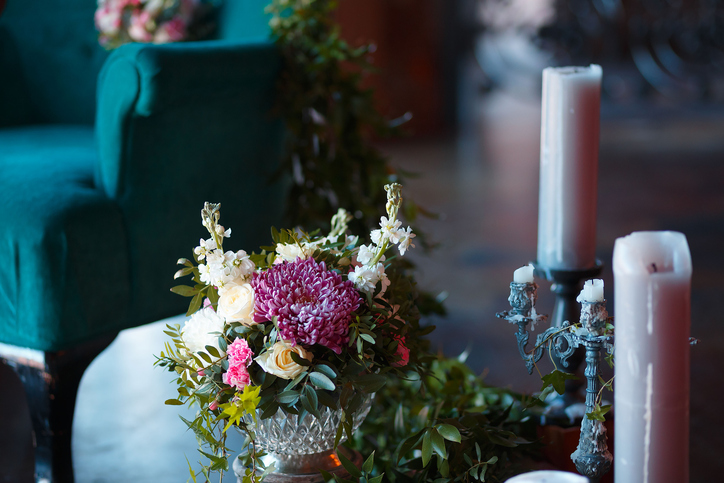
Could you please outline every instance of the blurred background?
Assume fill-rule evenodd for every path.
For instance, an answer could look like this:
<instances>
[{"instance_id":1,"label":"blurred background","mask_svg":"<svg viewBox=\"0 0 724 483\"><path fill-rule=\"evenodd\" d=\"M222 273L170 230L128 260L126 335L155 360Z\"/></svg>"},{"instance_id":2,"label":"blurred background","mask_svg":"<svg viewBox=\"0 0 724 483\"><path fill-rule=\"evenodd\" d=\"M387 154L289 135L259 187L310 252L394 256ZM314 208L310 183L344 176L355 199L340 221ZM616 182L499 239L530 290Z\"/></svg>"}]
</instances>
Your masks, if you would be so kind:
<instances>
[{"instance_id":1,"label":"blurred background","mask_svg":"<svg viewBox=\"0 0 724 483\"><path fill-rule=\"evenodd\" d=\"M615 239L638 230L681 230L688 238L694 265L692 288L692 335L701 340L692 350L690 468L691 482L716 481L724 472L723 417L717 403L724 372L724 319L720 308L724 268L724 6L716 0L468 0L341 0L338 15L344 37L353 43L375 42L374 63L379 72L365 81L376 90L377 105L390 119L412 112L405 139L378 141L393 167L418 174L406 182L405 194L439 217L419 224L437 247L429 252L414 252L421 287L445 299L448 315L428 320L438 326L433 344L450 356L469 350L468 363L490 383L529 393L540 389L540 378L528 375L517 354L513 327L495 317L495 312L507 309L508 286L514 270L536 258L541 72L545 66L599 64L603 67L598 218L598 256L603 262L609 313L613 313L611 256ZM196 441L178 418L177 408L161 405L176 392L163 370L152 368L153 354L162 349L164 321L124 332L88 369L79 393L74 430L76 476L79 483L185 481L188 477L186 460L196 461ZM10 398L0 398L0 442L5 481L32 481L32 443L23 406ZM541 282L539 312L551 313L552 303L546 282ZM4 394L18 394L11 378L2 375Z\"/></svg>"}]
</instances>

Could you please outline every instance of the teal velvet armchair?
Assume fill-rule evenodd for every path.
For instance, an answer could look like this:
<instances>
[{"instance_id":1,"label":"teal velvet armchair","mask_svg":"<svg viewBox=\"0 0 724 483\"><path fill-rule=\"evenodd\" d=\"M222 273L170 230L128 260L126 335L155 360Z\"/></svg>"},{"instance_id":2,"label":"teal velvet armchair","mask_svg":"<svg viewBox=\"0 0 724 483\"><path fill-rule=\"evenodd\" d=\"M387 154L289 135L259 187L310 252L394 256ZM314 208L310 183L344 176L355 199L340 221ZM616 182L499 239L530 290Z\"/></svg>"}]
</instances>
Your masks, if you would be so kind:
<instances>
[{"instance_id":1,"label":"teal velvet armchair","mask_svg":"<svg viewBox=\"0 0 724 483\"><path fill-rule=\"evenodd\" d=\"M233 227L235 245L253 247L266 241L270 224L278 224L284 201L285 183L269 181L280 158L282 126L271 114L280 59L272 43L264 39L263 1L231 2L220 19L220 40L161 45L128 44L109 54L97 45L93 22L96 0L9 0L0 19L0 250L4 261L0 276L0 359L14 368L24 385L33 421L37 480L73 482L71 435L76 392L84 369L122 330L184 312L188 301L169 292L178 256L192 256L191 249L204 234L199 215L204 201L222 202L225 225Z\"/></svg>"}]
</instances>

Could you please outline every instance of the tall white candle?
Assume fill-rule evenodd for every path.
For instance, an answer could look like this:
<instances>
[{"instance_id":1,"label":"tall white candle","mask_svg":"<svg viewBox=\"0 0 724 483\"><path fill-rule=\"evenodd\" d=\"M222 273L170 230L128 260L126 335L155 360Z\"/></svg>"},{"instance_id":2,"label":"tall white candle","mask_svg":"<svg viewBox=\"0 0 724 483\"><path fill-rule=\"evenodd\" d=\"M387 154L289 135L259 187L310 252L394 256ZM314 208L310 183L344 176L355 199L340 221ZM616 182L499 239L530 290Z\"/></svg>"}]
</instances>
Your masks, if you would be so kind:
<instances>
[{"instance_id":1,"label":"tall white candle","mask_svg":"<svg viewBox=\"0 0 724 483\"><path fill-rule=\"evenodd\" d=\"M583 269L595 266L596 218L598 158L599 142L600 94L602 70L597 64L584 67L545 68L543 72L542 121L541 132L539 214L537 262L543 267L559 269Z\"/></svg>"},{"instance_id":2,"label":"tall white candle","mask_svg":"<svg viewBox=\"0 0 724 483\"><path fill-rule=\"evenodd\" d=\"M681 232L637 232L616 240L613 258L614 284L614 313L616 345L614 395L614 453L615 483L687 483L689 479L689 362L691 256L685 236Z\"/></svg>"}]
</instances>

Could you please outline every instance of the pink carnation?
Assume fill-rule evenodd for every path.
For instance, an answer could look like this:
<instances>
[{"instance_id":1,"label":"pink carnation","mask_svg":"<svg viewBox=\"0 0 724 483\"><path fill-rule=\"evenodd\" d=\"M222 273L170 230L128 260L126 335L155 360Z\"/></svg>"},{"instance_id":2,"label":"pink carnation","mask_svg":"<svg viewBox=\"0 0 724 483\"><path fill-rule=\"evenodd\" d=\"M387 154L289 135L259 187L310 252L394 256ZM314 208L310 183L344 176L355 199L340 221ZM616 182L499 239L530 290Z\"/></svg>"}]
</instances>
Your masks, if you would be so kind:
<instances>
[{"instance_id":1,"label":"pink carnation","mask_svg":"<svg viewBox=\"0 0 724 483\"><path fill-rule=\"evenodd\" d=\"M247 367L252 362L253 353L244 339L236 339L227 349L227 358L229 366L228 371L221 376L224 383L235 387L240 390L250 383L250 376Z\"/></svg>"},{"instance_id":2,"label":"pink carnation","mask_svg":"<svg viewBox=\"0 0 724 483\"><path fill-rule=\"evenodd\" d=\"M255 304L254 321L260 323L269 321L276 316L281 339L297 344L302 344L306 346L317 344L324 346L339 354L348 341L349 326L353 312L359 308L362 298L349 280L344 280L339 273L328 270L324 262L317 262L311 258L298 260L275 265L265 271L254 274L251 283L255 293Z\"/></svg>"}]
</instances>

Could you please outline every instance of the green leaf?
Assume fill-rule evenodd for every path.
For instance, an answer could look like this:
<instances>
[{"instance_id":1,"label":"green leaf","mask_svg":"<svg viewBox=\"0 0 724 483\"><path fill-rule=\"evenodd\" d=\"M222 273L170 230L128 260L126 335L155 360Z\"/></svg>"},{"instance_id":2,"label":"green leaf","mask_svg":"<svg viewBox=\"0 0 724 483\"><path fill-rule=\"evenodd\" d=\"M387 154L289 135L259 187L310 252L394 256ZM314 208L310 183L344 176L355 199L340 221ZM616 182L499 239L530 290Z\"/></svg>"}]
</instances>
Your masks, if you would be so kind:
<instances>
[{"instance_id":1,"label":"green leaf","mask_svg":"<svg viewBox=\"0 0 724 483\"><path fill-rule=\"evenodd\" d=\"M303 397L301 398L302 404L306 411L312 414L319 419L321 417L318 410L318 400L316 392L311 386L305 385L303 391Z\"/></svg>"},{"instance_id":2,"label":"green leaf","mask_svg":"<svg viewBox=\"0 0 724 483\"><path fill-rule=\"evenodd\" d=\"M452 442L461 443L461 436L459 431L456 427L449 424L441 424L435 427L440 435L447 440Z\"/></svg>"},{"instance_id":3,"label":"green leaf","mask_svg":"<svg viewBox=\"0 0 724 483\"><path fill-rule=\"evenodd\" d=\"M174 279L177 279L186 276L194 272L194 267L186 267L177 271L174 275Z\"/></svg>"},{"instance_id":4,"label":"green leaf","mask_svg":"<svg viewBox=\"0 0 724 483\"><path fill-rule=\"evenodd\" d=\"M549 374L542 377L543 385L541 390L545 389L548 386L552 386L556 391L560 395L564 394L565 390L565 381L571 379L577 379L577 377L573 374L563 372L557 369L556 369Z\"/></svg>"},{"instance_id":5,"label":"green leaf","mask_svg":"<svg viewBox=\"0 0 724 483\"><path fill-rule=\"evenodd\" d=\"M194 288L189 286L183 285L178 285L180 286L175 286L171 288L171 292L186 297L192 297L198 294L198 291Z\"/></svg>"},{"instance_id":6,"label":"green leaf","mask_svg":"<svg viewBox=\"0 0 724 483\"><path fill-rule=\"evenodd\" d=\"M277 395L276 399L280 404L289 405L294 405L298 401L300 396L299 392L290 390L291 391L285 391Z\"/></svg>"},{"instance_id":7,"label":"green leaf","mask_svg":"<svg viewBox=\"0 0 724 483\"><path fill-rule=\"evenodd\" d=\"M352 477L359 479L362 475L361 471L348 459L339 451L338 456L340 461L343 467L349 472Z\"/></svg>"},{"instance_id":8,"label":"green leaf","mask_svg":"<svg viewBox=\"0 0 724 483\"><path fill-rule=\"evenodd\" d=\"M374 458L375 452L373 451L364 463L362 467L362 471L367 473L371 473L374 467Z\"/></svg>"},{"instance_id":9,"label":"green leaf","mask_svg":"<svg viewBox=\"0 0 724 483\"><path fill-rule=\"evenodd\" d=\"M447 458L447 453L445 445L445 441L443 437L439 433L436 429L432 428L429 432L430 434L430 438L433 450L443 459Z\"/></svg>"},{"instance_id":10,"label":"green leaf","mask_svg":"<svg viewBox=\"0 0 724 483\"><path fill-rule=\"evenodd\" d=\"M203 294L199 291L192 299L190 303L189 308L185 316L189 316L198 311L201 306L203 299Z\"/></svg>"},{"instance_id":11,"label":"green leaf","mask_svg":"<svg viewBox=\"0 0 724 483\"><path fill-rule=\"evenodd\" d=\"M432 445L431 438L429 430L426 431L423 437L421 452L422 454L422 461L423 467L426 467L431 459L433 450Z\"/></svg>"},{"instance_id":12,"label":"green leaf","mask_svg":"<svg viewBox=\"0 0 724 483\"><path fill-rule=\"evenodd\" d=\"M210 345L206 345L205 348L209 355L215 358L219 358L220 356L219 352L218 351L215 347Z\"/></svg>"},{"instance_id":13,"label":"green leaf","mask_svg":"<svg viewBox=\"0 0 724 483\"><path fill-rule=\"evenodd\" d=\"M327 390L332 391L336 390L336 385L325 375L320 372L313 372L308 375L310 380L316 387Z\"/></svg>"},{"instance_id":14,"label":"green leaf","mask_svg":"<svg viewBox=\"0 0 724 483\"><path fill-rule=\"evenodd\" d=\"M310 361L307 359L302 357L294 351L290 351L289 354L290 354L293 361L299 365L306 367L308 367L312 365Z\"/></svg>"},{"instance_id":15,"label":"green leaf","mask_svg":"<svg viewBox=\"0 0 724 483\"><path fill-rule=\"evenodd\" d=\"M325 364L316 364L315 367L315 371L323 374L332 379L336 378L337 376L336 372L329 366Z\"/></svg>"},{"instance_id":16,"label":"green leaf","mask_svg":"<svg viewBox=\"0 0 724 483\"><path fill-rule=\"evenodd\" d=\"M177 406L185 404L177 399L169 399L165 401L166 406L167 405L175 405Z\"/></svg>"},{"instance_id":17,"label":"green leaf","mask_svg":"<svg viewBox=\"0 0 724 483\"><path fill-rule=\"evenodd\" d=\"M361 338L369 343L373 345L375 344L375 340L374 337L366 333L360 333L359 336Z\"/></svg>"},{"instance_id":18,"label":"green leaf","mask_svg":"<svg viewBox=\"0 0 724 483\"><path fill-rule=\"evenodd\" d=\"M593 411L586 414L587 419L592 420L601 421L605 421L605 414L609 412L611 408L611 405L607 405L603 406L596 406Z\"/></svg>"}]
</instances>

